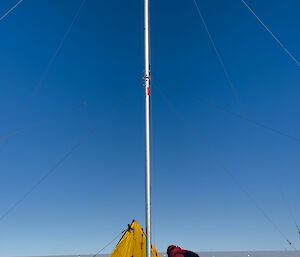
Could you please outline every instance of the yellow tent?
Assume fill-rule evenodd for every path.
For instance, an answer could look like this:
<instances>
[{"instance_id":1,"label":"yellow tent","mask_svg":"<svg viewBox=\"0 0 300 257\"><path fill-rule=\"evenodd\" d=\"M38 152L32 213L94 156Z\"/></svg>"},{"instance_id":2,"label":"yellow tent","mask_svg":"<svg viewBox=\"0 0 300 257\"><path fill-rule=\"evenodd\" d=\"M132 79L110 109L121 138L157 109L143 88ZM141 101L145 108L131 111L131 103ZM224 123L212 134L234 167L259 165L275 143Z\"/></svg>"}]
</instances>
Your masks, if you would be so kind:
<instances>
[{"instance_id":1,"label":"yellow tent","mask_svg":"<svg viewBox=\"0 0 300 257\"><path fill-rule=\"evenodd\" d=\"M137 221L133 220L131 224L126 231L115 248L110 256L111 257L146 257L146 237L144 232L140 225L139 225ZM160 256L152 244L152 257L160 257Z\"/></svg>"}]
</instances>

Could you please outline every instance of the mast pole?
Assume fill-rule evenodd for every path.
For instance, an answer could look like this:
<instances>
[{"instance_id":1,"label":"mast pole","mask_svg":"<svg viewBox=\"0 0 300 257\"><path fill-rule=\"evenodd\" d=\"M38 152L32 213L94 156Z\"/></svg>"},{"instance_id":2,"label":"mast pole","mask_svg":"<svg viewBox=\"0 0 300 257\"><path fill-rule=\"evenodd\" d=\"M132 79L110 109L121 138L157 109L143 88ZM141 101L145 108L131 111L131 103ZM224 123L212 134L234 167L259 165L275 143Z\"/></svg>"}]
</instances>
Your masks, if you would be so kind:
<instances>
[{"instance_id":1,"label":"mast pole","mask_svg":"<svg viewBox=\"0 0 300 257\"><path fill-rule=\"evenodd\" d=\"M146 188L146 192L145 196L146 200L146 257L151 257L151 197L150 162L150 50L149 27L149 0L144 0L144 31L145 43L144 41L145 61L144 81L145 89L145 168Z\"/></svg>"}]
</instances>

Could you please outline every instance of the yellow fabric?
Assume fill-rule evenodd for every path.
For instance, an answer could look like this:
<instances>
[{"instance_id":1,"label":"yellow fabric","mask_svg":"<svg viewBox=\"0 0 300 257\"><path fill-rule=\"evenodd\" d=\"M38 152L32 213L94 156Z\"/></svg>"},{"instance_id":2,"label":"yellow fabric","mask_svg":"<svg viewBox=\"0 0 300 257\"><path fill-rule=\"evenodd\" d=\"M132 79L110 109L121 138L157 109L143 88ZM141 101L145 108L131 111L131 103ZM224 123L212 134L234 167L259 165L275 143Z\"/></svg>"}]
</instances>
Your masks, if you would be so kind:
<instances>
[{"instance_id":1,"label":"yellow fabric","mask_svg":"<svg viewBox=\"0 0 300 257\"><path fill-rule=\"evenodd\" d=\"M111 257L146 257L146 238L145 234L140 226L136 220L131 223L131 227L133 230L126 231L125 233L115 248L110 256ZM160 257L160 256L152 244L152 257Z\"/></svg>"}]
</instances>

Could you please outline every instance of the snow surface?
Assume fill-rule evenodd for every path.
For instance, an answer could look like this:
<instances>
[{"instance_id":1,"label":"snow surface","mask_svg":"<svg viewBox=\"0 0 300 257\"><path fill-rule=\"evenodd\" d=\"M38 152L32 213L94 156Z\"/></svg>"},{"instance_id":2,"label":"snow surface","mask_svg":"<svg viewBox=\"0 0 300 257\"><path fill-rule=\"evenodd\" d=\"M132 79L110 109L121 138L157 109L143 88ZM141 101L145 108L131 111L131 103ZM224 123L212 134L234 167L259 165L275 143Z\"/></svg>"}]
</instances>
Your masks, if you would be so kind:
<instances>
[{"instance_id":1,"label":"snow surface","mask_svg":"<svg viewBox=\"0 0 300 257\"><path fill-rule=\"evenodd\" d=\"M232 251L224 252L218 251L220 252L198 252L199 256L202 257L300 257L300 251L296 252L297 251ZM93 257L93 255L92 254L88 255L82 254L84 255L78 254L80 255L65 255L57 256L59 255L53 256L34 256L37 257ZM109 255L107 254L100 254L96 256L99 257L109 257ZM164 253L160 253L160 257L166 257L168 256Z\"/></svg>"}]
</instances>

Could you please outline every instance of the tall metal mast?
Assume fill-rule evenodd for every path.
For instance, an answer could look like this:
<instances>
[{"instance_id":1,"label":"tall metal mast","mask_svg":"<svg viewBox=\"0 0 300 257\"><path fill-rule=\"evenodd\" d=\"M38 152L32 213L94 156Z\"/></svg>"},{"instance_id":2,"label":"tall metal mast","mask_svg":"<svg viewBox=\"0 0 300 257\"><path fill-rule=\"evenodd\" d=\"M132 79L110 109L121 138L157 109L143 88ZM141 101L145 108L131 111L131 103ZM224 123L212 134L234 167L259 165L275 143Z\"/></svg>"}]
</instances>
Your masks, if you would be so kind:
<instances>
[{"instance_id":1,"label":"tall metal mast","mask_svg":"<svg viewBox=\"0 0 300 257\"><path fill-rule=\"evenodd\" d=\"M145 166L146 188L146 192L145 196L146 200L146 257L151 257L151 199L150 162L150 50L149 27L149 0L144 0L144 19L145 49L145 71L144 75L145 95Z\"/></svg>"}]
</instances>

